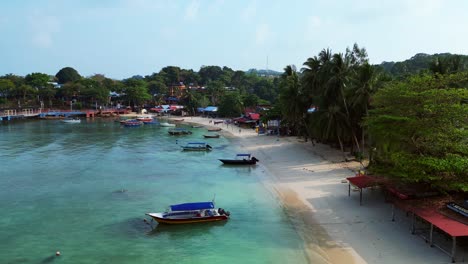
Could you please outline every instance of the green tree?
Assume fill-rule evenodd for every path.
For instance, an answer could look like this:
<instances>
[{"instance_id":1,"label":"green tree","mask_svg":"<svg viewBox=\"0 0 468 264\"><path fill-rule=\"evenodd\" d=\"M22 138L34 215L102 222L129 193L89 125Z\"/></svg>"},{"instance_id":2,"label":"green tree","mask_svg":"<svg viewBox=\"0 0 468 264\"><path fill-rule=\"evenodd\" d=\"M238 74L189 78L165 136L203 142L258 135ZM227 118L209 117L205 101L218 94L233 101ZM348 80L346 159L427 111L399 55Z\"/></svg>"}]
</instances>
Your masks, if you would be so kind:
<instances>
[{"instance_id":1,"label":"green tree","mask_svg":"<svg viewBox=\"0 0 468 264\"><path fill-rule=\"evenodd\" d=\"M74 82L79 80L82 78L81 76L74 68L70 67L64 67L66 68L62 68L55 76L57 79L59 84L64 84L70 82Z\"/></svg>"},{"instance_id":2,"label":"green tree","mask_svg":"<svg viewBox=\"0 0 468 264\"><path fill-rule=\"evenodd\" d=\"M23 98L24 103L25 102L28 95L31 96L36 94L37 90L32 87L32 86L25 84L15 88L14 92L17 96L19 99L19 97Z\"/></svg>"},{"instance_id":3,"label":"green tree","mask_svg":"<svg viewBox=\"0 0 468 264\"><path fill-rule=\"evenodd\" d=\"M126 100L130 103L129 104L134 106L139 105L152 98L152 97L148 92L147 86L146 82L142 79L140 79L130 78L123 81L124 87L123 92L125 95Z\"/></svg>"},{"instance_id":4,"label":"green tree","mask_svg":"<svg viewBox=\"0 0 468 264\"><path fill-rule=\"evenodd\" d=\"M373 147L375 150L372 157L370 169L375 172L410 182L425 182L447 191L468 191L468 103L468 88L450 88L467 82L468 78L468 73L458 74L438 77L430 76L415 76L406 82L394 82L377 91L372 101L373 108L366 122L374 143Z\"/></svg>"},{"instance_id":5,"label":"green tree","mask_svg":"<svg viewBox=\"0 0 468 264\"><path fill-rule=\"evenodd\" d=\"M290 127L295 135L301 135L305 136L304 118L307 108L304 103L301 87L298 74L294 66L287 65L284 70L284 72L281 78L280 88L279 103L284 122Z\"/></svg>"},{"instance_id":6,"label":"green tree","mask_svg":"<svg viewBox=\"0 0 468 264\"><path fill-rule=\"evenodd\" d=\"M207 91L211 99L211 103L214 105L216 105L219 103L219 99L222 97L225 92L224 84L220 81L213 81L209 82L207 87Z\"/></svg>"},{"instance_id":7,"label":"green tree","mask_svg":"<svg viewBox=\"0 0 468 264\"><path fill-rule=\"evenodd\" d=\"M49 75L42 73L32 73L25 76L25 81L27 85L29 85L34 88L39 89L43 88L47 86L50 79Z\"/></svg>"},{"instance_id":8,"label":"green tree","mask_svg":"<svg viewBox=\"0 0 468 264\"><path fill-rule=\"evenodd\" d=\"M225 117L235 117L239 116L242 112L242 103L240 94L236 91L231 91L233 92L227 92L221 99L218 110L218 115Z\"/></svg>"},{"instance_id":9,"label":"green tree","mask_svg":"<svg viewBox=\"0 0 468 264\"><path fill-rule=\"evenodd\" d=\"M259 103L260 98L256 95L254 94L245 94L242 98L243 105L246 107L256 107Z\"/></svg>"},{"instance_id":10,"label":"green tree","mask_svg":"<svg viewBox=\"0 0 468 264\"><path fill-rule=\"evenodd\" d=\"M152 95L156 102L161 103L162 103L164 98L167 94L168 92L168 88L162 80L163 79L159 77L154 80L148 82L148 90L151 95Z\"/></svg>"},{"instance_id":11,"label":"green tree","mask_svg":"<svg viewBox=\"0 0 468 264\"><path fill-rule=\"evenodd\" d=\"M200 82L205 85L208 85L210 82L215 81L220 81L225 85L224 81L221 81L220 78L223 73L223 70L218 66L202 66L199 71L200 78Z\"/></svg>"},{"instance_id":12,"label":"green tree","mask_svg":"<svg viewBox=\"0 0 468 264\"><path fill-rule=\"evenodd\" d=\"M14 84L11 80L7 79L0 79L0 96L2 96L6 99L10 96L15 89L15 85Z\"/></svg>"}]
</instances>

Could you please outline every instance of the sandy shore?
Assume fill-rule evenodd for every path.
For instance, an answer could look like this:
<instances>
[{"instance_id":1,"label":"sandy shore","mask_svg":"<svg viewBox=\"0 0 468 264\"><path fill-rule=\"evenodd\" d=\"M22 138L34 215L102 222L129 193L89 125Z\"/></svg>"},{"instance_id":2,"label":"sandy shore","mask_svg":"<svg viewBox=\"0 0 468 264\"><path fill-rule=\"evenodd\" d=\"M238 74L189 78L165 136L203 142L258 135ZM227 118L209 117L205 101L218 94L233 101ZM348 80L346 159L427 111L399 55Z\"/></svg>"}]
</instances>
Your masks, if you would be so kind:
<instances>
[{"instance_id":1,"label":"sandy shore","mask_svg":"<svg viewBox=\"0 0 468 264\"><path fill-rule=\"evenodd\" d=\"M391 204L385 203L379 189L363 191L363 205L359 206L359 192L352 192L348 198L348 184L342 181L347 177L353 176L360 167L358 162L342 162L343 157L339 151L324 145L301 141L294 137L282 137L258 135L251 129L240 129L233 125L218 124L223 130L219 132L225 136L230 137L233 143L239 146L239 151L251 153L260 160L258 165L264 173L264 183L275 192L288 213L297 231L303 238L306 252L311 263L449 263L451 259L436 248L431 248L420 237L410 234L409 218L402 213L397 214L396 222L391 222ZM184 121L215 127L208 118L196 117L184 117Z\"/></svg>"}]
</instances>

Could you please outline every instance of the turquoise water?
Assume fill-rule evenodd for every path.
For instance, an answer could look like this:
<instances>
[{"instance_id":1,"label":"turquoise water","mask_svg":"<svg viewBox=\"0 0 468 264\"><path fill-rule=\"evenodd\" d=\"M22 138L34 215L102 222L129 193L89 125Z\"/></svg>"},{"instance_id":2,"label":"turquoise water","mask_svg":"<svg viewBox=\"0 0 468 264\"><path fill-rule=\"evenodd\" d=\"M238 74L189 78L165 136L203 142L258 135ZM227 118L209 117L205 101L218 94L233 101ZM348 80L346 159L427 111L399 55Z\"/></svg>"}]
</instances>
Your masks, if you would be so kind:
<instances>
[{"instance_id":1,"label":"turquoise water","mask_svg":"<svg viewBox=\"0 0 468 264\"><path fill-rule=\"evenodd\" d=\"M151 125L137 128L125 128L110 120L86 120L79 124L67 124L52 120L42 120L18 121L0 124L0 263L307 263L302 241L292 226L274 194L260 182L260 168L223 166L217 159L232 157L236 150L226 138L204 140L202 136L207 130L194 128L191 136L169 136L166 128ZM216 207L222 207L231 212L231 220L221 223L210 223L175 226L157 226L153 229L142 221L146 212L156 212L164 210L169 204L211 200L216 193ZM206 141L215 148L210 152L182 152L180 145L190 141ZM62 254L59 258L53 255L59 250Z\"/></svg>"}]
</instances>

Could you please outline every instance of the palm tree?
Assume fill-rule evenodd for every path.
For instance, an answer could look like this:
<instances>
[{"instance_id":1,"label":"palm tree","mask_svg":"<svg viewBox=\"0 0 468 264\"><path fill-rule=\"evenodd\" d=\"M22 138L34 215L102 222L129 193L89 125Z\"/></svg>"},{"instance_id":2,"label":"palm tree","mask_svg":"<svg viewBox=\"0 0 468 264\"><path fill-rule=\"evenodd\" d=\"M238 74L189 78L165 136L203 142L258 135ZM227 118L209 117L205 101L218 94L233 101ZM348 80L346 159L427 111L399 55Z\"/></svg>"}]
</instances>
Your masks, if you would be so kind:
<instances>
[{"instance_id":1,"label":"palm tree","mask_svg":"<svg viewBox=\"0 0 468 264\"><path fill-rule=\"evenodd\" d=\"M284 72L281 77L280 90L280 95L279 99L282 111L281 111L284 117L286 122L290 124L296 132L296 134L300 134L300 130L304 127L304 115L306 111L306 107L304 107L304 98L301 90L301 86L299 78L294 66L288 65L284 70Z\"/></svg>"},{"instance_id":2,"label":"palm tree","mask_svg":"<svg viewBox=\"0 0 468 264\"><path fill-rule=\"evenodd\" d=\"M340 106L336 105L331 105L325 110L319 110L319 117L318 122L321 126L325 128L323 138L330 139L337 139L344 158L346 160L342 138L346 136L346 132L349 128L349 124L346 116L342 111Z\"/></svg>"},{"instance_id":3,"label":"palm tree","mask_svg":"<svg viewBox=\"0 0 468 264\"><path fill-rule=\"evenodd\" d=\"M378 82L378 75L375 68L368 63L365 63L358 68L357 74L354 80L353 91L351 99L351 106L357 114L357 120L361 120L364 118L368 117L369 106L370 102L371 96L376 90ZM361 134L361 143L363 150L365 147L365 133L364 128L365 127L361 126L362 129Z\"/></svg>"}]
</instances>

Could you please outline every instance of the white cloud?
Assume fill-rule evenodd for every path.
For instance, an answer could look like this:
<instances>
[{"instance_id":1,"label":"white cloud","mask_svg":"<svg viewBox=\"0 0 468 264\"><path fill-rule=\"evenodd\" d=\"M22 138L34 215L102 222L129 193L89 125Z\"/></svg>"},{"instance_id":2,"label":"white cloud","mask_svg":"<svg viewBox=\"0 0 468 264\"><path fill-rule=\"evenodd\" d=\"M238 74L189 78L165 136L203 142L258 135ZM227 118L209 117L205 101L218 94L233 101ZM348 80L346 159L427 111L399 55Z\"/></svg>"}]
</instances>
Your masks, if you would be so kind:
<instances>
[{"instance_id":1,"label":"white cloud","mask_svg":"<svg viewBox=\"0 0 468 264\"><path fill-rule=\"evenodd\" d=\"M60 31L61 27L61 23L57 18L53 16L43 15L37 13L29 17L29 22L32 32L31 37L32 35L32 42L39 47L44 48L48 48L53 45L54 35Z\"/></svg>"},{"instance_id":2,"label":"white cloud","mask_svg":"<svg viewBox=\"0 0 468 264\"><path fill-rule=\"evenodd\" d=\"M260 46L264 45L267 41L270 38L271 34L268 24L264 24L257 25L255 39L256 40L255 43Z\"/></svg>"},{"instance_id":3,"label":"white cloud","mask_svg":"<svg viewBox=\"0 0 468 264\"><path fill-rule=\"evenodd\" d=\"M185 12L185 19L187 20L191 20L195 19L198 13L199 8L200 4L199 1L195 0L194 0L186 7Z\"/></svg>"},{"instance_id":4,"label":"white cloud","mask_svg":"<svg viewBox=\"0 0 468 264\"><path fill-rule=\"evenodd\" d=\"M256 1L251 1L248 6L241 12L241 20L244 22L249 22L251 21L254 16L255 18L256 12Z\"/></svg>"}]
</instances>

